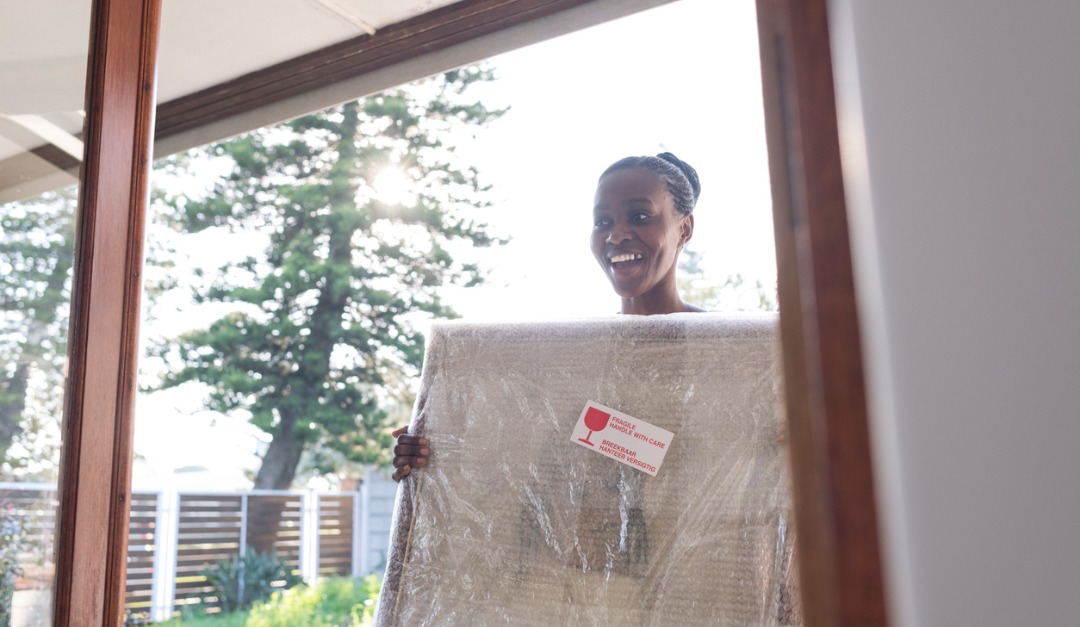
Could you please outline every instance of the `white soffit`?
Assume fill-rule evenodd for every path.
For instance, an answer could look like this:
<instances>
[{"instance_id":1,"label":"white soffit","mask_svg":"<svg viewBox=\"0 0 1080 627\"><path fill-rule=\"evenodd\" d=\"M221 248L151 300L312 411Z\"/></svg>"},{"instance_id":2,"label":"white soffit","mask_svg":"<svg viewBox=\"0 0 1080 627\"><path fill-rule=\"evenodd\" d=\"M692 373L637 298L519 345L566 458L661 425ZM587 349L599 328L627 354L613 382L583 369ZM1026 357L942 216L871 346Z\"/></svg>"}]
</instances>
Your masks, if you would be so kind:
<instances>
[{"instance_id":1,"label":"white soffit","mask_svg":"<svg viewBox=\"0 0 1080 627\"><path fill-rule=\"evenodd\" d=\"M157 102L167 102L349 39L364 35L452 4L456 0L163 0L158 65ZM53 140L58 129L76 137L81 131L91 0L5 0L0 3L0 120L28 122L33 130L46 128L29 116L47 117L53 122L48 134ZM606 0L593 2L486 36L369 75L327 86L273 105L166 139L155 151L160 156L303 114L523 46L666 3L673 0ZM36 137L17 141L20 151L53 142L35 132ZM16 149L0 146L1 158ZM71 150L75 145L64 139L63 146Z\"/></svg>"},{"instance_id":2,"label":"white soffit","mask_svg":"<svg viewBox=\"0 0 1080 627\"><path fill-rule=\"evenodd\" d=\"M197 128L159 139L155 143L155 158L161 157L300 116L450 69L477 62L490 57L676 1L672 0L603 0L591 2L500 31L486 35L367 74L335 83L232 117L214 121ZM451 2L414 2L393 2L417 12L429 6L455 4ZM352 0L356 4L385 4L369 0ZM401 16L392 23L415 17L415 13ZM159 103L169 101L159 95ZM343 4L348 0L333 0ZM373 16L374 23L382 23Z\"/></svg>"},{"instance_id":3,"label":"white soffit","mask_svg":"<svg viewBox=\"0 0 1080 627\"><path fill-rule=\"evenodd\" d=\"M158 63L158 102L166 102L328 46L357 37L455 2L444 0L163 0ZM3 0L0 4L0 135L13 124L18 124L17 137L4 137L0 147L0 161L50 143L69 154L82 151L77 136L82 132L87 57L92 0Z\"/></svg>"},{"instance_id":4,"label":"white soffit","mask_svg":"<svg viewBox=\"0 0 1080 627\"><path fill-rule=\"evenodd\" d=\"M358 36L372 34L384 26L400 22L453 1L347 0L163 0L158 66L158 103L166 102L239 77L249 73Z\"/></svg>"},{"instance_id":5,"label":"white soffit","mask_svg":"<svg viewBox=\"0 0 1080 627\"><path fill-rule=\"evenodd\" d=\"M301 55L344 41L453 3L454 0L163 0L158 65L158 102L166 102ZM13 115L82 110L83 106L91 0L5 0L0 3L0 113Z\"/></svg>"},{"instance_id":6,"label":"white soffit","mask_svg":"<svg viewBox=\"0 0 1080 627\"><path fill-rule=\"evenodd\" d=\"M315 3L336 4L351 11L356 15L367 16L369 22L377 28L400 22L432 11L447 5L454 4L456 0L308 0Z\"/></svg>"},{"instance_id":7,"label":"white soffit","mask_svg":"<svg viewBox=\"0 0 1080 627\"><path fill-rule=\"evenodd\" d=\"M60 111L77 111L83 108L91 4L89 0L5 0L0 3L0 114L13 115L46 113Z\"/></svg>"}]
</instances>

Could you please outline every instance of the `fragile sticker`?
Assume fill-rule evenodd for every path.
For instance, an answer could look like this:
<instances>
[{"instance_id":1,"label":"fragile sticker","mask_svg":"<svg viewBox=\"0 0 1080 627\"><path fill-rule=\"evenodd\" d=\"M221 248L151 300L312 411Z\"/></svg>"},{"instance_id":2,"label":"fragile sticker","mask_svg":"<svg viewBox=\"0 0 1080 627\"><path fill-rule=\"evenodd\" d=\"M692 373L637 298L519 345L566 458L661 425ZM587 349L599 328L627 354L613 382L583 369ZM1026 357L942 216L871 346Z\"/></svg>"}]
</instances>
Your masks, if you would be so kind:
<instances>
[{"instance_id":1,"label":"fragile sticker","mask_svg":"<svg viewBox=\"0 0 1080 627\"><path fill-rule=\"evenodd\" d=\"M593 401L588 401L574 429L571 440L583 446L654 476L657 474L674 434L664 429Z\"/></svg>"}]
</instances>

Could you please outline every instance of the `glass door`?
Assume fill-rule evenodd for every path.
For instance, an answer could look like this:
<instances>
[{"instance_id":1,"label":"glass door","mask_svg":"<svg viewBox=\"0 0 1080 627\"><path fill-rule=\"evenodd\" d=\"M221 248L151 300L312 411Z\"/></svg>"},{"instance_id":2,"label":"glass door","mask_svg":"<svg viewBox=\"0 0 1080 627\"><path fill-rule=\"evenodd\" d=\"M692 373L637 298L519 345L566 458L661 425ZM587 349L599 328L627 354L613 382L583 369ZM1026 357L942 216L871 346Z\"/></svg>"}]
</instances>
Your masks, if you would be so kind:
<instances>
[{"instance_id":1,"label":"glass door","mask_svg":"<svg viewBox=\"0 0 1080 627\"><path fill-rule=\"evenodd\" d=\"M42 625L51 622L62 420L79 176L83 147L85 82L91 3L50 0L32 3L5 3L0 6L0 615L13 625Z\"/></svg>"}]
</instances>

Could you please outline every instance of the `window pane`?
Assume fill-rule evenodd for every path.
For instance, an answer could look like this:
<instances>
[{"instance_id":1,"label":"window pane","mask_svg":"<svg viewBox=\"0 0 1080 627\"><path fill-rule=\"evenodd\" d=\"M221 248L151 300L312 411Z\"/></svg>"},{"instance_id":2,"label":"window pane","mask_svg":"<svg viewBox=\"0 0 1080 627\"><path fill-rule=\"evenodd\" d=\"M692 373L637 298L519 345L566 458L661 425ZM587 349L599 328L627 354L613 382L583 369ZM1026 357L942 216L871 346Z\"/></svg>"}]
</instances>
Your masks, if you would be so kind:
<instances>
[{"instance_id":1,"label":"window pane","mask_svg":"<svg viewBox=\"0 0 1080 627\"><path fill-rule=\"evenodd\" d=\"M775 310L771 217L753 4L684 0L652 11L507 53L474 67L425 79L157 161L147 228L145 317L134 445L132 536L128 559L127 607L132 617L159 620L181 613L230 611L226 588L252 550L279 558L285 571L306 578L383 572L394 484L366 463L389 460L388 431L407 422L417 386L421 323L456 311L471 321L507 321L611 315L620 305L588 247L596 180L603 168L622 156L674 151L700 171L705 185L693 241L680 264L680 289L688 302L716 311ZM487 245L440 241L448 229L467 234L482 223ZM287 585L281 570L268 569L265 592ZM178 94L165 61L161 74L161 94ZM469 279L473 264L488 281L455 280L448 268ZM465 194L445 181L475 183Z\"/></svg>"},{"instance_id":2,"label":"window pane","mask_svg":"<svg viewBox=\"0 0 1080 627\"><path fill-rule=\"evenodd\" d=\"M36 3L0 3L0 574L0 614L13 625L44 625L51 621L58 469L59 462L78 175L82 149L84 87L91 3L44 0Z\"/></svg>"}]
</instances>

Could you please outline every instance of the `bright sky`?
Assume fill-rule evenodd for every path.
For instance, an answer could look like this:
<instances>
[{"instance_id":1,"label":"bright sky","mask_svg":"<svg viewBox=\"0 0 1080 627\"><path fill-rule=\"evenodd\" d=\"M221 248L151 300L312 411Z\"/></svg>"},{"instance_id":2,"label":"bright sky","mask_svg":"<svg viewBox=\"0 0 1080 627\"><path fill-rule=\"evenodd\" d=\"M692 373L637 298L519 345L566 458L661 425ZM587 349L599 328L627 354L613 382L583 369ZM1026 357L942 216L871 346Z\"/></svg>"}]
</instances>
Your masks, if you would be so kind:
<instances>
[{"instance_id":1,"label":"bright sky","mask_svg":"<svg viewBox=\"0 0 1080 627\"><path fill-rule=\"evenodd\" d=\"M472 142L459 146L494 190L495 205L484 213L496 233L513 238L507 246L484 250L479 260L492 270L487 286L452 290L447 299L467 318L478 320L550 319L613 314L619 303L588 248L596 177L611 163L624 156L671 151L699 170L703 190L695 213L696 229L690 247L703 254L702 267L720 284L729 273L771 286L776 282L754 4L749 0L682 0L644 13L492 58L499 81L486 87L481 98L492 107L511 105L511 110ZM255 430L240 417L217 417L199 410L198 399L180 389L139 397L135 438L138 483L184 482L172 468L197 466L212 468L221 489L243 482L235 467L254 467ZM203 257L215 250L235 250L236 237L221 232L222 242L203 241ZM162 320L144 325L144 333L169 322L162 311ZM180 319L190 324L201 317L179 310Z\"/></svg>"},{"instance_id":2,"label":"bright sky","mask_svg":"<svg viewBox=\"0 0 1080 627\"><path fill-rule=\"evenodd\" d=\"M491 59L499 79L483 97L486 103L511 105L511 110L473 143L463 147L486 180L494 185L497 200L489 221L513 242L484 256L495 269L486 288L457 291L455 302L466 317L483 319L558 318L615 313L619 303L588 248L593 196L598 175L611 163L625 156L671 151L697 169L702 181L702 194L695 213L696 229L690 248L702 253L705 271L720 282L731 273L774 286L775 266L755 12L752 1L683 0Z\"/></svg>"}]
</instances>

